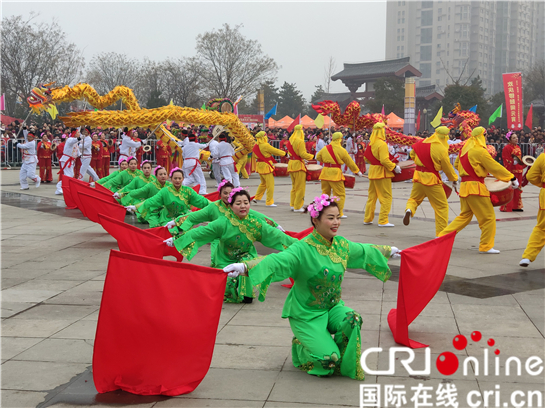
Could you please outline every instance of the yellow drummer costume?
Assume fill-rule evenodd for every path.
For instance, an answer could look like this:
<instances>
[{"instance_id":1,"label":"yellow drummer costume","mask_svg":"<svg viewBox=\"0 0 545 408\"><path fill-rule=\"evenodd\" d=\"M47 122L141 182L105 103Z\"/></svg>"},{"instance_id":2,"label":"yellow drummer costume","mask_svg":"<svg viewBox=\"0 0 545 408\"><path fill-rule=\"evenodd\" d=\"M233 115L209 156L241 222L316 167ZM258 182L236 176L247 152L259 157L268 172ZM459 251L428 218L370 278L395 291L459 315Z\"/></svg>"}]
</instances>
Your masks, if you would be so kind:
<instances>
[{"instance_id":1,"label":"yellow drummer costume","mask_svg":"<svg viewBox=\"0 0 545 408\"><path fill-rule=\"evenodd\" d=\"M427 197L435 212L435 218L436 236L447 227L448 221L448 203L439 171L443 171L450 181L456 182L459 179L450 162L448 150L449 129L445 125L437 128L432 136L413 145L410 155L412 160L414 160L417 167L413 177L413 182L411 194L406 206L406 213L403 221L405 225L409 225L410 218L414 216L416 210L423 200Z\"/></svg>"},{"instance_id":2,"label":"yellow drummer costume","mask_svg":"<svg viewBox=\"0 0 545 408\"><path fill-rule=\"evenodd\" d=\"M294 132L290 138L287 146L290 157L288 165L288 172L290 175L292 182L292 187L290 197L290 207L297 212L304 212L303 206L306 187L306 177L307 171L304 160L310 160L314 158L314 156L307 152L304 140L304 134L301 125L296 125Z\"/></svg>"},{"instance_id":3,"label":"yellow drummer costume","mask_svg":"<svg viewBox=\"0 0 545 408\"><path fill-rule=\"evenodd\" d=\"M268 142L267 135L264 131L261 131L256 134L256 143L252 151L256 157L257 163L256 169L260 176L261 183L259 185L255 196L255 200L261 200L266 190L267 193L266 200L266 206L275 206L273 197L274 191L274 178L273 173L275 168L274 165L276 163L272 155L285 156L285 152L271 146Z\"/></svg>"},{"instance_id":4,"label":"yellow drummer costume","mask_svg":"<svg viewBox=\"0 0 545 408\"><path fill-rule=\"evenodd\" d=\"M337 132L332 135L332 140L330 144L320 150L315 159L323 164L323 168L320 175L322 193L329 196L333 195L339 197L338 206L341 217L346 218L343 212L346 196L344 182L345 178L341 169L343 164L346 164L354 174L361 175L358 167L341 144L343 136L341 132Z\"/></svg>"},{"instance_id":5,"label":"yellow drummer costume","mask_svg":"<svg viewBox=\"0 0 545 408\"><path fill-rule=\"evenodd\" d=\"M506 169L492 158L486 148L485 129L477 126L472 132L471 137L464 146L455 162L455 166L458 170L461 177L460 192L461 213L438 235L442 236L454 231L459 232L468 225L474 214L478 221L481 232L479 251L483 253L495 254L501 252L494 249L494 243L496 228L495 213L490 198L490 194L484 183L484 179L489 173L499 180L513 183L514 187L518 187L518 183L511 172Z\"/></svg>"},{"instance_id":6,"label":"yellow drummer costume","mask_svg":"<svg viewBox=\"0 0 545 408\"><path fill-rule=\"evenodd\" d=\"M530 262L533 262L545 245L545 153L541 153L528 171L526 177L529 182L541 188L539 196L539 208L537 218L537 224L534 228L531 234L526 248L522 256L522 259L520 263L521 266L528 266Z\"/></svg>"},{"instance_id":7,"label":"yellow drummer costume","mask_svg":"<svg viewBox=\"0 0 545 408\"><path fill-rule=\"evenodd\" d=\"M248 174L245 167L247 163L248 159L248 154L241 155L240 151L245 150L241 143L234 139L232 143L235 147L235 155L233 158L236 163L236 170L239 175L242 175L242 178L246 179L250 178Z\"/></svg>"},{"instance_id":8,"label":"yellow drummer costume","mask_svg":"<svg viewBox=\"0 0 545 408\"><path fill-rule=\"evenodd\" d=\"M400 171L398 166L391 161L388 147L385 141L385 136L384 123L375 123L371 134L369 146L366 150L365 155L366 162L370 163L368 175L369 181L368 198L365 210L364 223L366 225L372 224L374 217L377 198L381 205L378 222L378 226L384 226L393 227L394 225L389 223L388 215L390 211L392 203L392 189L391 180L394 176L394 170Z\"/></svg>"}]
</instances>

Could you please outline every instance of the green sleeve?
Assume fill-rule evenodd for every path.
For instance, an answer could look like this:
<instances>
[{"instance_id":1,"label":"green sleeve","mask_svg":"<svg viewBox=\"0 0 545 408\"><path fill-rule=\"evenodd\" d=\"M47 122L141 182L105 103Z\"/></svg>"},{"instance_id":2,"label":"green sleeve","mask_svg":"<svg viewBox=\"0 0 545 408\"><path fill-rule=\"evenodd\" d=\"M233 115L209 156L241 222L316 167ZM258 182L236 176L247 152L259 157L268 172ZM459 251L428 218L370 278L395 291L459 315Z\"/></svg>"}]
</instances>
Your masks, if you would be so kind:
<instances>
[{"instance_id":1,"label":"green sleeve","mask_svg":"<svg viewBox=\"0 0 545 408\"><path fill-rule=\"evenodd\" d=\"M385 283L391 276L391 271L387 264L391 251L391 247L378 245L355 243L347 240L349 244L349 256L347 264L347 268L358 269L363 269Z\"/></svg>"},{"instance_id":2,"label":"green sleeve","mask_svg":"<svg viewBox=\"0 0 545 408\"><path fill-rule=\"evenodd\" d=\"M254 210L250 209L249 214L254 216L255 217L265 221L267 224L271 226L276 228L279 225L274 220L259 212Z\"/></svg>"},{"instance_id":3,"label":"green sleeve","mask_svg":"<svg viewBox=\"0 0 545 408\"><path fill-rule=\"evenodd\" d=\"M156 187L153 184L149 183L144 186L140 188L138 188L128 192L129 197L133 198L134 199L146 199L151 196L151 194Z\"/></svg>"},{"instance_id":4,"label":"green sleeve","mask_svg":"<svg viewBox=\"0 0 545 408\"><path fill-rule=\"evenodd\" d=\"M165 194L168 195L168 191L165 189L163 189L156 194L152 197L147 199L139 206L137 210L141 218L147 219L154 210L158 210L162 208Z\"/></svg>"},{"instance_id":5,"label":"green sleeve","mask_svg":"<svg viewBox=\"0 0 545 408\"><path fill-rule=\"evenodd\" d=\"M127 172L123 171L124 172L121 172L106 183L103 186L115 192L117 191L125 185L124 180L126 180Z\"/></svg>"},{"instance_id":6,"label":"green sleeve","mask_svg":"<svg viewBox=\"0 0 545 408\"><path fill-rule=\"evenodd\" d=\"M186 258L190 261L197 253L199 248L204 245L218 239L224 235L225 225L226 219L219 219L213 222L212 222L207 225L196 228L189 231L179 238L174 238L174 244L177 250Z\"/></svg>"},{"instance_id":7,"label":"green sleeve","mask_svg":"<svg viewBox=\"0 0 545 408\"><path fill-rule=\"evenodd\" d=\"M101 181L102 181L102 185L106 187L114 180L119 177L122 173L122 171L117 171L113 173L103 179L98 180Z\"/></svg>"},{"instance_id":8,"label":"green sleeve","mask_svg":"<svg viewBox=\"0 0 545 408\"><path fill-rule=\"evenodd\" d=\"M260 242L265 246L269 248L273 248L281 251L292 245L294 243L299 241L298 239L291 237L283 232L276 228L271 226L262 219L262 229L261 238Z\"/></svg>"},{"instance_id":9,"label":"green sleeve","mask_svg":"<svg viewBox=\"0 0 545 408\"><path fill-rule=\"evenodd\" d=\"M176 219L176 223L180 230L185 232L191 229L195 225L205 222L210 222L215 220L214 216L213 205L209 205L204 208L200 210L186 214L182 215Z\"/></svg>"},{"instance_id":10,"label":"green sleeve","mask_svg":"<svg viewBox=\"0 0 545 408\"><path fill-rule=\"evenodd\" d=\"M137 178L134 178L131 182L124 187L118 191L119 195L122 196L129 193L130 191L135 190L141 187L141 179Z\"/></svg>"},{"instance_id":11,"label":"green sleeve","mask_svg":"<svg viewBox=\"0 0 545 408\"><path fill-rule=\"evenodd\" d=\"M192 189L189 190L191 190L189 198L189 204L196 207L200 209L202 209L208 206L211 202L205 197L199 194Z\"/></svg>"},{"instance_id":12,"label":"green sleeve","mask_svg":"<svg viewBox=\"0 0 545 408\"><path fill-rule=\"evenodd\" d=\"M264 302L269 285L273 282L281 281L291 277L295 280L297 277L297 273L301 268L301 262L305 256L301 252L301 245L307 245L301 242L293 245L288 249L282 252L268 255L244 262L247 267L249 276L253 286L258 286L260 291L259 300Z\"/></svg>"},{"instance_id":13,"label":"green sleeve","mask_svg":"<svg viewBox=\"0 0 545 408\"><path fill-rule=\"evenodd\" d=\"M113 178L119 174L119 170L117 170L113 172L109 174L109 175L102 178L97 181L98 184L102 185Z\"/></svg>"}]
</instances>

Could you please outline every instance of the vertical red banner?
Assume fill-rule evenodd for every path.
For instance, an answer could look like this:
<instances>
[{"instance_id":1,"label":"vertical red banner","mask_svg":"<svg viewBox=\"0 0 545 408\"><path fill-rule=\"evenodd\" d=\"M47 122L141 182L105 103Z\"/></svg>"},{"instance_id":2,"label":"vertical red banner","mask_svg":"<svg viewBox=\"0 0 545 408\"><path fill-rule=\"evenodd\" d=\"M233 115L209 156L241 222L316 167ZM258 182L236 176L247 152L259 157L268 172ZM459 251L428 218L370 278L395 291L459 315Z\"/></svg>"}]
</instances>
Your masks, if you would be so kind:
<instances>
[{"instance_id":1,"label":"vertical red banner","mask_svg":"<svg viewBox=\"0 0 545 408\"><path fill-rule=\"evenodd\" d=\"M523 116L522 93L522 75L519 71L518 73L506 73L502 74L503 78L504 90L505 95L508 129L513 130L523 130Z\"/></svg>"}]
</instances>

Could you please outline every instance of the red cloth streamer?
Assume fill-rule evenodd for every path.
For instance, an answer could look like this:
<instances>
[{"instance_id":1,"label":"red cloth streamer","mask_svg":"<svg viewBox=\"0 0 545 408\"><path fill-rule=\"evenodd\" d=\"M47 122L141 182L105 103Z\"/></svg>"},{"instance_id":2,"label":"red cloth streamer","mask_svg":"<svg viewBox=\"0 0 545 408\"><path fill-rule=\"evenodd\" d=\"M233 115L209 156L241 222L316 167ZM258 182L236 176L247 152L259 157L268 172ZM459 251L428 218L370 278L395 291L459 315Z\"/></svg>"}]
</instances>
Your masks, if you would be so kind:
<instances>
[{"instance_id":1,"label":"red cloth streamer","mask_svg":"<svg viewBox=\"0 0 545 408\"><path fill-rule=\"evenodd\" d=\"M301 120L301 114L299 114L295 119L289 126L287 129L287 132L290 133L294 130L295 126L300 124Z\"/></svg>"},{"instance_id":2,"label":"red cloth streamer","mask_svg":"<svg viewBox=\"0 0 545 408\"><path fill-rule=\"evenodd\" d=\"M301 240L303 238L309 235L313 231L313 227L310 227L300 232L286 231L284 232L291 237Z\"/></svg>"},{"instance_id":3,"label":"red cloth streamer","mask_svg":"<svg viewBox=\"0 0 545 408\"><path fill-rule=\"evenodd\" d=\"M79 180L75 180L76 190L79 194L83 192L89 195L100 198L115 204L119 204L113 197L113 193L109 194L91 187L87 183L83 183Z\"/></svg>"},{"instance_id":4,"label":"red cloth streamer","mask_svg":"<svg viewBox=\"0 0 545 408\"><path fill-rule=\"evenodd\" d=\"M200 184L198 184L192 187L192 188L195 192L199 193L200 189Z\"/></svg>"},{"instance_id":5,"label":"red cloth streamer","mask_svg":"<svg viewBox=\"0 0 545 408\"><path fill-rule=\"evenodd\" d=\"M207 194L204 195L208 200L212 201L216 201L220 199L220 193L217 191Z\"/></svg>"},{"instance_id":6,"label":"red cloth streamer","mask_svg":"<svg viewBox=\"0 0 545 408\"><path fill-rule=\"evenodd\" d=\"M161 227L150 228L144 231L158 236L164 240L173 237L170 233L168 228L164 226L159 226Z\"/></svg>"},{"instance_id":7,"label":"red cloth streamer","mask_svg":"<svg viewBox=\"0 0 545 408\"><path fill-rule=\"evenodd\" d=\"M435 295L439 289L445 277L456 233L456 231L446 235L407 249L402 250L397 303L397 309L390 310L388 317L388 323L396 342L411 348L418 348L427 347L427 345L409 339L408 327L418 316Z\"/></svg>"},{"instance_id":8,"label":"red cloth streamer","mask_svg":"<svg viewBox=\"0 0 545 408\"><path fill-rule=\"evenodd\" d=\"M93 363L93 377L95 386L99 394L119 389L139 395L164 395L173 396L192 392L204 378L210 367L223 301L227 275L220 270L186 263L178 263L115 251L111 251L101 304L94 346Z\"/></svg>"},{"instance_id":9,"label":"red cloth streamer","mask_svg":"<svg viewBox=\"0 0 545 408\"><path fill-rule=\"evenodd\" d=\"M113 192L105 187L98 183L95 183L95 187L94 188L98 191L100 191L105 193L111 196L113 195Z\"/></svg>"},{"instance_id":10,"label":"red cloth streamer","mask_svg":"<svg viewBox=\"0 0 545 408\"><path fill-rule=\"evenodd\" d=\"M78 207L75 201L72 197L72 196L69 179L70 180L73 178L66 176L65 176L62 183L63 197L66 205L66 209L77 209Z\"/></svg>"},{"instance_id":11,"label":"red cloth streamer","mask_svg":"<svg viewBox=\"0 0 545 408\"><path fill-rule=\"evenodd\" d=\"M121 205L112 203L99 197L93 196L86 193L88 192L79 192L79 199L85 211L85 214L88 219L96 223L99 223L99 214L107 214L111 217L119 221L123 222L126 214L126 209Z\"/></svg>"},{"instance_id":12,"label":"red cloth streamer","mask_svg":"<svg viewBox=\"0 0 545 408\"><path fill-rule=\"evenodd\" d=\"M80 193L86 193L90 195L94 195L94 190L87 184L73 178L70 182L70 186L72 197L76 203L77 206L84 215L89 218L86 212L86 209L81 202ZM89 190L93 190L90 193Z\"/></svg>"},{"instance_id":13,"label":"red cloth streamer","mask_svg":"<svg viewBox=\"0 0 545 408\"><path fill-rule=\"evenodd\" d=\"M300 232L285 231L286 234L294 238L296 238L300 240L309 235L313 231L313 227L304 230ZM289 278L291 283L289 284L282 284L281 286L292 289L294 282L293 278Z\"/></svg>"},{"instance_id":14,"label":"red cloth streamer","mask_svg":"<svg viewBox=\"0 0 545 408\"><path fill-rule=\"evenodd\" d=\"M99 222L106 231L117 241L120 251L140 255L144 255L149 257L163 259L164 256L174 256L180 263L184 257L173 247L169 247L164 243L162 238L117 219L112 218L102 213L98 214Z\"/></svg>"}]
</instances>

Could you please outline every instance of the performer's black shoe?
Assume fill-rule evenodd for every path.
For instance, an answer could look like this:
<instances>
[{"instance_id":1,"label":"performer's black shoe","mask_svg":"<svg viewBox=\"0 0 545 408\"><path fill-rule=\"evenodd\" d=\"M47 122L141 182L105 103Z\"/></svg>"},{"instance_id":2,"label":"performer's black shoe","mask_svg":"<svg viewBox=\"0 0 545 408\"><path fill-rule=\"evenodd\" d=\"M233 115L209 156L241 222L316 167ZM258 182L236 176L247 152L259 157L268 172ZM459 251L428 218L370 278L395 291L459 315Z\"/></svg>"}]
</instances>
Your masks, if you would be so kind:
<instances>
[{"instance_id":1,"label":"performer's black shoe","mask_svg":"<svg viewBox=\"0 0 545 408\"><path fill-rule=\"evenodd\" d=\"M523 212L523 209L514 209L511 211L516 212Z\"/></svg>"},{"instance_id":2,"label":"performer's black shoe","mask_svg":"<svg viewBox=\"0 0 545 408\"><path fill-rule=\"evenodd\" d=\"M410 224L411 215L411 211L407 209L403 219L403 223L406 227L407 226Z\"/></svg>"},{"instance_id":3,"label":"performer's black shoe","mask_svg":"<svg viewBox=\"0 0 545 408\"><path fill-rule=\"evenodd\" d=\"M243 299L243 303L248 303L248 304L253 302L253 298L249 297L246 297L246 295Z\"/></svg>"}]
</instances>

